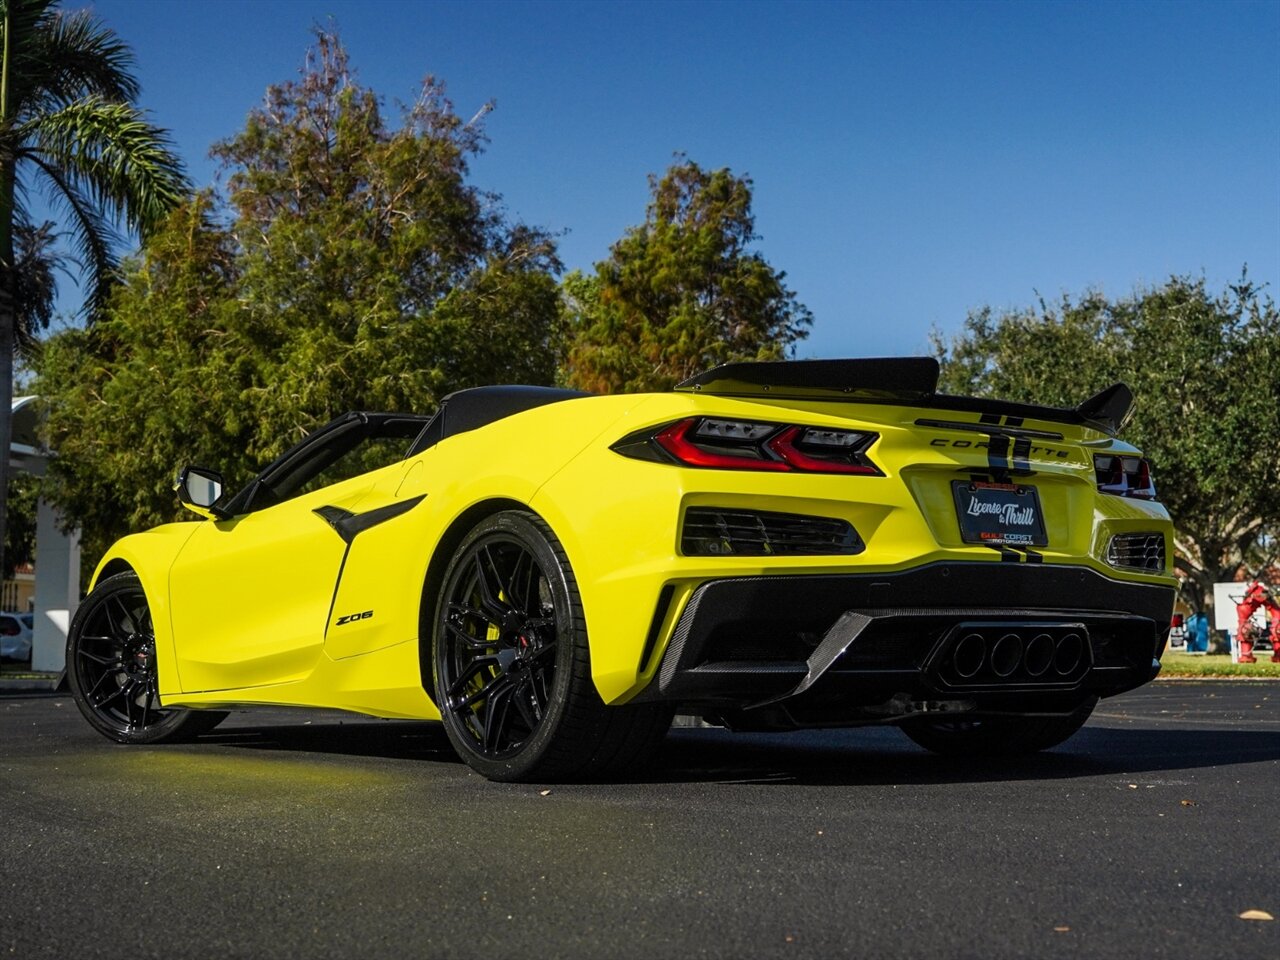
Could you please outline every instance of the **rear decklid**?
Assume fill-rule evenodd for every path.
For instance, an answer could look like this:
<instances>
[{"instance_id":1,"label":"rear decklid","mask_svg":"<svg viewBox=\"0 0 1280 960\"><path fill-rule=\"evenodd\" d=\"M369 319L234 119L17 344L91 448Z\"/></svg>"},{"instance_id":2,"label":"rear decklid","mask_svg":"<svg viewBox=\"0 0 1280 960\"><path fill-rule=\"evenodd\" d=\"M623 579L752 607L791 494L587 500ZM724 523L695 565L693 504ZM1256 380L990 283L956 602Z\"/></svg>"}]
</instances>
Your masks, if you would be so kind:
<instances>
[{"instance_id":1,"label":"rear decklid","mask_svg":"<svg viewBox=\"0 0 1280 960\"><path fill-rule=\"evenodd\" d=\"M676 390L757 403L839 419L876 435L865 454L880 474L903 483L936 544L946 550L981 546L1024 550L1028 559L1044 556L1064 560L1103 553L1105 537L1116 531L1161 532L1148 510L1119 508L1119 500L1098 514L1098 492L1114 493L1124 498L1154 499L1149 468L1136 449L1115 439L1131 413L1133 398L1127 385L1116 383L1072 408L949 395L937 392L939 364L931 357L728 364L681 383ZM850 497L865 495L849 487Z\"/></svg>"}]
</instances>

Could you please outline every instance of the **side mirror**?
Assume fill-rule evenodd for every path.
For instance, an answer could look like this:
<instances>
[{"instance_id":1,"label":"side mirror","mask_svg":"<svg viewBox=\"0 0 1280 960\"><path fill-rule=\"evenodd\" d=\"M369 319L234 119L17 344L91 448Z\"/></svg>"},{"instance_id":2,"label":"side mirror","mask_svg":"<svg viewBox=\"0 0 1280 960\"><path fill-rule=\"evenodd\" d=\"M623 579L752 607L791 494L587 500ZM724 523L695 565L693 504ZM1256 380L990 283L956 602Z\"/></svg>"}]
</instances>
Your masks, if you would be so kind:
<instances>
[{"instance_id":1,"label":"side mirror","mask_svg":"<svg viewBox=\"0 0 1280 960\"><path fill-rule=\"evenodd\" d=\"M224 483L220 474L215 471L197 466L184 466L175 479L174 488L182 504L201 516L219 519L225 518L226 514L214 507L223 494Z\"/></svg>"}]
</instances>

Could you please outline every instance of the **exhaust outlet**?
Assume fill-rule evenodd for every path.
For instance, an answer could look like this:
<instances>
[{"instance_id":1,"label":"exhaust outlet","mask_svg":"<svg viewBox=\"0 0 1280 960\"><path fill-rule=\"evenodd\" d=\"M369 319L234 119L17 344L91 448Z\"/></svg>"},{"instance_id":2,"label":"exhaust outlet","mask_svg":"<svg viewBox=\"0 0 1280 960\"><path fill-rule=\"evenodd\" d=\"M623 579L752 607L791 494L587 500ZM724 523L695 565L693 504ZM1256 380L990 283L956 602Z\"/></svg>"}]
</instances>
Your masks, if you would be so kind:
<instances>
[{"instance_id":1,"label":"exhaust outlet","mask_svg":"<svg viewBox=\"0 0 1280 960\"><path fill-rule=\"evenodd\" d=\"M1022 663L1023 653L1023 642L1019 635L1011 632L1000 637L996 642L991 651L991 664L992 670L996 676L1003 679L1012 676Z\"/></svg>"},{"instance_id":2,"label":"exhaust outlet","mask_svg":"<svg viewBox=\"0 0 1280 960\"><path fill-rule=\"evenodd\" d=\"M986 621L956 624L944 635L926 661L926 669L943 687L972 688L1063 687L1078 684L1092 667L1092 652L1087 630L1081 623Z\"/></svg>"},{"instance_id":3,"label":"exhaust outlet","mask_svg":"<svg viewBox=\"0 0 1280 960\"><path fill-rule=\"evenodd\" d=\"M1045 633L1037 633L1027 645L1024 657L1024 668L1028 676L1035 678L1042 676L1053 664L1057 647L1054 638Z\"/></svg>"},{"instance_id":4,"label":"exhaust outlet","mask_svg":"<svg viewBox=\"0 0 1280 960\"><path fill-rule=\"evenodd\" d=\"M1081 661L1083 654L1084 646L1080 636L1074 633L1069 633L1058 640L1053 663L1055 671L1060 675L1067 676L1075 672Z\"/></svg>"},{"instance_id":5,"label":"exhaust outlet","mask_svg":"<svg viewBox=\"0 0 1280 960\"><path fill-rule=\"evenodd\" d=\"M952 664L957 675L964 679L972 678L980 672L986 660L986 641L979 633L970 633L962 638L956 645L952 658Z\"/></svg>"}]
</instances>

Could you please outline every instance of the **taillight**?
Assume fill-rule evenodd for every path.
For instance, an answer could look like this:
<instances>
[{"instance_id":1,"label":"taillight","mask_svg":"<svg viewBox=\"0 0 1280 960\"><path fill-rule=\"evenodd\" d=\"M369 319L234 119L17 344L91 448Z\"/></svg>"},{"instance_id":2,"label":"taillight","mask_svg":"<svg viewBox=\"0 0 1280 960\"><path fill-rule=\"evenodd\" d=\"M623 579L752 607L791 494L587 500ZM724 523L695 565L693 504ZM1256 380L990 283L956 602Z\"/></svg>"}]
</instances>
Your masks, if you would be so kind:
<instances>
[{"instance_id":1,"label":"taillight","mask_svg":"<svg viewBox=\"0 0 1280 960\"><path fill-rule=\"evenodd\" d=\"M865 457L865 451L878 436L874 433L786 424L695 417L632 433L613 444L612 449L623 455L639 459L703 468L880 475L880 471Z\"/></svg>"},{"instance_id":2,"label":"taillight","mask_svg":"<svg viewBox=\"0 0 1280 960\"><path fill-rule=\"evenodd\" d=\"M1095 473L1098 490L1105 493L1132 498L1155 500L1156 492L1152 478L1149 461L1140 457L1109 454L1094 454Z\"/></svg>"}]
</instances>

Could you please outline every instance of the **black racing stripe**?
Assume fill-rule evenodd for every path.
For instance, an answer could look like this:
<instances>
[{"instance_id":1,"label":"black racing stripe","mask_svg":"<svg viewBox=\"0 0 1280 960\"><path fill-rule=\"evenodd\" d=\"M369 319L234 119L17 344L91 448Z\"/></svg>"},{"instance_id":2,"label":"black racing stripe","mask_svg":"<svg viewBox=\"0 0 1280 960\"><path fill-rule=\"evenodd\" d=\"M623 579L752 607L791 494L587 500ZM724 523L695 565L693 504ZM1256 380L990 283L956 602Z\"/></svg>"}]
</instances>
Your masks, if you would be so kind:
<instances>
[{"instance_id":1,"label":"black racing stripe","mask_svg":"<svg viewBox=\"0 0 1280 960\"><path fill-rule=\"evenodd\" d=\"M1010 438L1002 434L993 433L988 446L988 463L996 482L1005 483L1009 482L1009 476L1010 462L1009 458Z\"/></svg>"},{"instance_id":2,"label":"black racing stripe","mask_svg":"<svg viewBox=\"0 0 1280 960\"><path fill-rule=\"evenodd\" d=\"M1021 556L1017 551L1001 545L1000 549L1002 562L1011 562L1016 563L1021 562Z\"/></svg>"},{"instance_id":3,"label":"black racing stripe","mask_svg":"<svg viewBox=\"0 0 1280 960\"><path fill-rule=\"evenodd\" d=\"M999 425L1001 418L999 414L989 413L983 413L980 417L979 423L988 424Z\"/></svg>"},{"instance_id":4,"label":"black racing stripe","mask_svg":"<svg viewBox=\"0 0 1280 960\"><path fill-rule=\"evenodd\" d=\"M1024 422L1024 418L1015 416L1010 416L1005 419L1005 425L1012 427L1020 427Z\"/></svg>"},{"instance_id":5,"label":"black racing stripe","mask_svg":"<svg viewBox=\"0 0 1280 960\"><path fill-rule=\"evenodd\" d=\"M1018 437L1013 444L1013 472L1022 475L1028 475L1034 472L1031 468L1029 460L1032 445L1029 437Z\"/></svg>"},{"instance_id":6,"label":"black racing stripe","mask_svg":"<svg viewBox=\"0 0 1280 960\"><path fill-rule=\"evenodd\" d=\"M1044 554L1037 553L1029 547L1023 547L1027 555L1027 563L1044 563Z\"/></svg>"}]
</instances>

